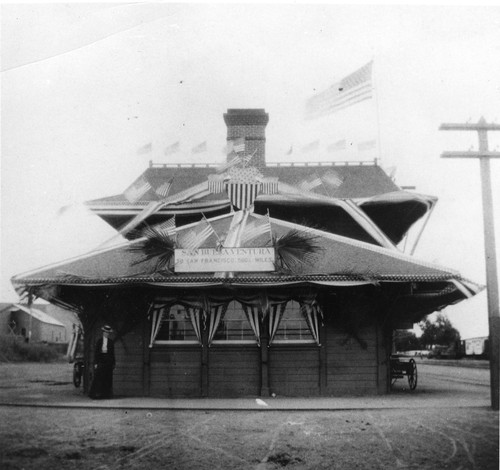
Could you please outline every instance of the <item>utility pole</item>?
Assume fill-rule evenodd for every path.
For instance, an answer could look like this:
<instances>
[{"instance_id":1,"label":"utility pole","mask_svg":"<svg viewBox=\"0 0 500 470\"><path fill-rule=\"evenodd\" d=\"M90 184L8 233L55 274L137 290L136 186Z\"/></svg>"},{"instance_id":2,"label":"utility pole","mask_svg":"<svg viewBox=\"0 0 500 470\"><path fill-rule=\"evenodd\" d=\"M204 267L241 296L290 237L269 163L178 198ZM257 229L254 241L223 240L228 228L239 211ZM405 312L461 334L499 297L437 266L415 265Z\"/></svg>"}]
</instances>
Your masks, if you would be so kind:
<instances>
[{"instance_id":1,"label":"utility pole","mask_svg":"<svg viewBox=\"0 0 500 470\"><path fill-rule=\"evenodd\" d=\"M479 142L479 151L448 151L441 154L441 158L478 158L480 163L482 194L484 241L485 245L486 274L488 307L489 333L490 384L491 394L491 405L493 410L499 410L499 342L500 320L498 283L497 273L493 209L492 193L490 171L490 158L500 158L500 152L489 151L487 131L500 131L500 124L488 123L482 116L477 124L442 124L439 130L454 130L477 131Z\"/></svg>"}]
</instances>

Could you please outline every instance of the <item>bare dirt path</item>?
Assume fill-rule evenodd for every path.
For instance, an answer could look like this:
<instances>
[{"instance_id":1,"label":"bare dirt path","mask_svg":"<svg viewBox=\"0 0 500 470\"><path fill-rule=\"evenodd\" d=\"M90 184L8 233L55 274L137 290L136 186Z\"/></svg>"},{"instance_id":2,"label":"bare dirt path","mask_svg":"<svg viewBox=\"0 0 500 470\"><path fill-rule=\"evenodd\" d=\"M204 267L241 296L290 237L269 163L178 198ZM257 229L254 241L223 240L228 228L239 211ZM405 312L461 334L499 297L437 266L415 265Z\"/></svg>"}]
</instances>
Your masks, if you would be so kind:
<instances>
[{"instance_id":1,"label":"bare dirt path","mask_svg":"<svg viewBox=\"0 0 500 470\"><path fill-rule=\"evenodd\" d=\"M21 396L19 403L31 399L36 406L42 400L50 400L51 407L0 405L0 466L1 470L18 469L34 470L53 469L103 470L120 469L175 469L182 470L241 469L262 470L286 468L297 469L486 469L498 470L498 414L488 408L488 386L478 383L482 378L474 376L475 384L468 383L470 375L460 382L421 370L417 395L406 390L403 383L381 403L372 398L360 399L365 409L337 409L316 411L299 409L278 411L271 406L264 411L232 410L119 409L97 408L70 384L69 364L0 365L0 396L8 400ZM63 397L71 403L88 403L88 407L57 407L57 402ZM397 407L383 406L392 400L398 403ZM451 377L455 379L463 374L456 370ZM379 405L365 407L370 400Z\"/></svg>"}]
</instances>

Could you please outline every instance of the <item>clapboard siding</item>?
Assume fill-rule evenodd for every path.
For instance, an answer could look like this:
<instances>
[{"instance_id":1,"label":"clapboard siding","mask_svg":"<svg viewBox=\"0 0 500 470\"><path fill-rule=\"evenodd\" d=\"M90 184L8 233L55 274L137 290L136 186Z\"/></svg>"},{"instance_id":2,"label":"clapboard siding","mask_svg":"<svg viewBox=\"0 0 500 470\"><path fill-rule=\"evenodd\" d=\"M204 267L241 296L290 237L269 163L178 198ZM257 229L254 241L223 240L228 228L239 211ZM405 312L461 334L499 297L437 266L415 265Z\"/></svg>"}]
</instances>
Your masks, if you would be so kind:
<instances>
[{"instance_id":1,"label":"clapboard siding","mask_svg":"<svg viewBox=\"0 0 500 470\"><path fill-rule=\"evenodd\" d=\"M375 325L360 328L355 338L345 332L342 328L329 325L326 330L327 366L327 381L326 394L331 395L360 394L377 393L379 376L378 361L378 347L377 329Z\"/></svg>"},{"instance_id":2,"label":"clapboard siding","mask_svg":"<svg viewBox=\"0 0 500 470\"><path fill-rule=\"evenodd\" d=\"M319 395L319 347L316 345L274 345L270 348L269 355L269 385L271 393L274 393L279 396L315 396Z\"/></svg>"},{"instance_id":3,"label":"clapboard siding","mask_svg":"<svg viewBox=\"0 0 500 470\"><path fill-rule=\"evenodd\" d=\"M143 395L143 373L144 369L143 352L143 332L142 325L137 325L135 329L115 341L115 355L116 365L113 377L113 387L115 396L139 396Z\"/></svg>"},{"instance_id":4,"label":"clapboard siding","mask_svg":"<svg viewBox=\"0 0 500 470\"><path fill-rule=\"evenodd\" d=\"M256 396L260 395L260 385L261 381L260 372L260 349L254 345L248 346L244 345L232 346L227 345L221 346L212 345L209 351L208 358L208 394L212 397L217 397Z\"/></svg>"},{"instance_id":5,"label":"clapboard siding","mask_svg":"<svg viewBox=\"0 0 500 470\"><path fill-rule=\"evenodd\" d=\"M160 347L152 349L150 355L150 395L160 397L197 397L201 396L201 346L171 346L169 347Z\"/></svg>"}]
</instances>

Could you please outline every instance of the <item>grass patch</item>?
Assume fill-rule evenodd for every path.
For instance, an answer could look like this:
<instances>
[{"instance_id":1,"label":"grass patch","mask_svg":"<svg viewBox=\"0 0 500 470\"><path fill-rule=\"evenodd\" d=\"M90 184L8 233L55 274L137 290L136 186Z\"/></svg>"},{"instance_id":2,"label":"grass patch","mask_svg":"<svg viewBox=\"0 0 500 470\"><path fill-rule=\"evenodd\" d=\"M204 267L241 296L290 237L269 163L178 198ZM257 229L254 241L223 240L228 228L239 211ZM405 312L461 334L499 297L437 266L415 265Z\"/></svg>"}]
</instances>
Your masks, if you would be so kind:
<instances>
[{"instance_id":1,"label":"grass patch","mask_svg":"<svg viewBox=\"0 0 500 470\"><path fill-rule=\"evenodd\" d=\"M64 356L54 348L47 344L41 343L27 343L23 340L15 337L0 337L0 362L53 362L62 360Z\"/></svg>"}]
</instances>

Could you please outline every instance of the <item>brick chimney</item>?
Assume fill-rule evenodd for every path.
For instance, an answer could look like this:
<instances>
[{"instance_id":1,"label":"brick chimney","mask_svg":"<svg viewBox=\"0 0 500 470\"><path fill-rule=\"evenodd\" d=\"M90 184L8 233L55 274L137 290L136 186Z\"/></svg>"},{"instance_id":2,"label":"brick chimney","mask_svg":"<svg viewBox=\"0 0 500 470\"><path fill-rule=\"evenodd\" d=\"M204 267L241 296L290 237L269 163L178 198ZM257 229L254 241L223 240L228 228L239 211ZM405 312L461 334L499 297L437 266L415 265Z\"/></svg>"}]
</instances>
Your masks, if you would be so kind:
<instances>
[{"instance_id":1,"label":"brick chimney","mask_svg":"<svg viewBox=\"0 0 500 470\"><path fill-rule=\"evenodd\" d=\"M256 152L249 164L251 166L262 168L266 166L265 151L265 128L269 120L269 116L264 109L229 109L224 115L224 120L227 126L227 142L231 141L241 137L245 138L245 154L251 155Z\"/></svg>"}]
</instances>

